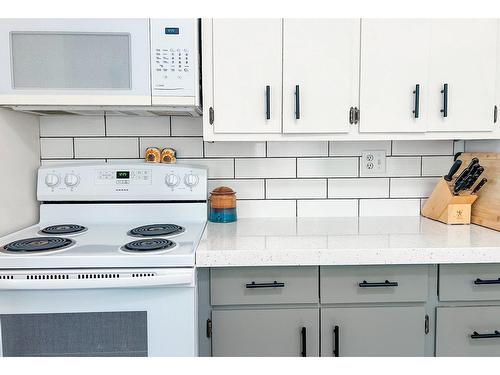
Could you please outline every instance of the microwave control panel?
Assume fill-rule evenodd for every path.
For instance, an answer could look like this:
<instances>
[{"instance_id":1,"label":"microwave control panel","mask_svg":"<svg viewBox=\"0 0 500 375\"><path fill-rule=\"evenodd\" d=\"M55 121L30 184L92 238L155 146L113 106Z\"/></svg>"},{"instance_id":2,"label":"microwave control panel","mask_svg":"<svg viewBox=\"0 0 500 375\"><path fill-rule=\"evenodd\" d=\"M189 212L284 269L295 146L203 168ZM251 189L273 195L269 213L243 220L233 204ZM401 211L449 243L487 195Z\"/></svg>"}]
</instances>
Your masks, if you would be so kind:
<instances>
[{"instance_id":1,"label":"microwave control panel","mask_svg":"<svg viewBox=\"0 0 500 375\"><path fill-rule=\"evenodd\" d=\"M198 52L198 19L151 19L151 56L152 86L153 96L195 96L195 91L197 86Z\"/></svg>"}]
</instances>

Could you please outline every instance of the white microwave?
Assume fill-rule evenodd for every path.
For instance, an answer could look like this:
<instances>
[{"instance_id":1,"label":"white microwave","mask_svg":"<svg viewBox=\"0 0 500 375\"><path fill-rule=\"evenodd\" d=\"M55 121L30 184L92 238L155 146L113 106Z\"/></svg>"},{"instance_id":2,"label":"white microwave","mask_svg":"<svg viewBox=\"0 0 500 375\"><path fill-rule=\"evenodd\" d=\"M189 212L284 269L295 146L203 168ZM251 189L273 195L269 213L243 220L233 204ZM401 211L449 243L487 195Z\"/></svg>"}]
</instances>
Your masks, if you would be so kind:
<instances>
[{"instance_id":1,"label":"white microwave","mask_svg":"<svg viewBox=\"0 0 500 375\"><path fill-rule=\"evenodd\" d=\"M93 106L97 108L128 107L141 108L146 107L174 109L189 112L200 112L200 85L199 20L195 19L2 19L0 23L0 105L33 111L46 109L50 113L67 106L75 110L82 106L87 110Z\"/></svg>"}]
</instances>

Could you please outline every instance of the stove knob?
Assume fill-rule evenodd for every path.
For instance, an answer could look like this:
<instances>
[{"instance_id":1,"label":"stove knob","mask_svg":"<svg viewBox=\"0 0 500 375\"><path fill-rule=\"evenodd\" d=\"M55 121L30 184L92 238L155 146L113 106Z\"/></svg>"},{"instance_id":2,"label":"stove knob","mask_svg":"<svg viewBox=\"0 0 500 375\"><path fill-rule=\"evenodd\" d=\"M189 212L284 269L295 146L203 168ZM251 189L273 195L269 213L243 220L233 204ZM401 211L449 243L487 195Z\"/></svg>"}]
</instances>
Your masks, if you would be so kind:
<instances>
[{"instance_id":1,"label":"stove knob","mask_svg":"<svg viewBox=\"0 0 500 375\"><path fill-rule=\"evenodd\" d=\"M51 174L47 174L45 178L45 184L49 187L53 187L57 186L60 182L60 180L59 176L53 173L49 173Z\"/></svg>"},{"instance_id":2,"label":"stove knob","mask_svg":"<svg viewBox=\"0 0 500 375\"><path fill-rule=\"evenodd\" d=\"M198 176L191 173L192 174L189 174L185 175L184 180L184 182L186 186L191 188L197 185L199 181L199 177Z\"/></svg>"},{"instance_id":3,"label":"stove knob","mask_svg":"<svg viewBox=\"0 0 500 375\"><path fill-rule=\"evenodd\" d=\"M64 181L66 185L66 186L71 187L77 186L79 184L80 180L79 176L71 173L66 175Z\"/></svg>"},{"instance_id":4,"label":"stove knob","mask_svg":"<svg viewBox=\"0 0 500 375\"><path fill-rule=\"evenodd\" d=\"M165 182L167 186L172 188L177 186L179 184L180 180L179 176L173 173L169 173L165 178Z\"/></svg>"}]
</instances>

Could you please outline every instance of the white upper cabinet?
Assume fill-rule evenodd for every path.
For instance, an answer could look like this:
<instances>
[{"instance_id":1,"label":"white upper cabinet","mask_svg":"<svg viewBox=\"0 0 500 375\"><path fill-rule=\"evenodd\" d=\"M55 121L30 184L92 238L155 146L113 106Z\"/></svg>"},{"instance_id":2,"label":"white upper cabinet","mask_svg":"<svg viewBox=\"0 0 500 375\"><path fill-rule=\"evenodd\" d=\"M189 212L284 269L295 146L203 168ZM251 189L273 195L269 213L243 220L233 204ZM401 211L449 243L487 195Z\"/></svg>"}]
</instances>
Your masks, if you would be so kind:
<instances>
[{"instance_id":1,"label":"white upper cabinet","mask_svg":"<svg viewBox=\"0 0 500 375\"><path fill-rule=\"evenodd\" d=\"M213 87L214 133L281 133L282 92L282 19L213 19L213 39L212 43L213 53Z\"/></svg>"},{"instance_id":2,"label":"white upper cabinet","mask_svg":"<svg viewBox=\"0 0 500 375\"><path fill-rule=\"evenodd\" d=\"M498 25L497 19L437 19L431 21L431 41L429 73L429 131L491 131L494 125L495 84Z\"/></svg>"},{"instance_id":3,"label":"white upper cabinet","mask_svg":"<svg viewBox=\"0 0 500 375\"><path fill-rule=\"evenodd\" d=\"M361 33L361 64L360 87L360 132L425 132L427 128L427 120L428 110L427 105L429 49L431 21L422 19L369 19L362 20Z\"/></svg>"},{"instance_id":4,"label":"white upper cabinet","mask_svg":"<svg viewBox=\"0 0 500 375\"><path fill-rule=\"evenodd\" d=\"M360 32L360 19L285 19L283 26L283 133L332 133L349 131L349 108L358 106L359 44Z\"/></svg>"}]
</instances>

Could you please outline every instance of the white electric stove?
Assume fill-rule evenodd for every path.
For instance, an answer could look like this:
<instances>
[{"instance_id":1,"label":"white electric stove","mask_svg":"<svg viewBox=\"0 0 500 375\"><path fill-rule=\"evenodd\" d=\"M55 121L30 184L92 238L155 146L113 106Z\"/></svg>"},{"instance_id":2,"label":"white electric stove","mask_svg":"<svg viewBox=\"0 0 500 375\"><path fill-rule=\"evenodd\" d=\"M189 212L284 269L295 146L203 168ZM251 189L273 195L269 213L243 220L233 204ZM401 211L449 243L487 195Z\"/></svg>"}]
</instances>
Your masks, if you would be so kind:
<instances>
[{"instance_id":1,"label":"white electric stove","mask_svg":"<svg viewBox=\"0 0 500 375\"><path fill-rule=\"evenodd\" d=\"M103 164L71 164L40 167L38 175L38 199L40 203L40 223L0 239L0 354L4 356L190 356L197 355L195 251L206 225L207 201L207 176L204 168L186 166L142 163L124 164Z\"/></svg>"}]
</instances>

